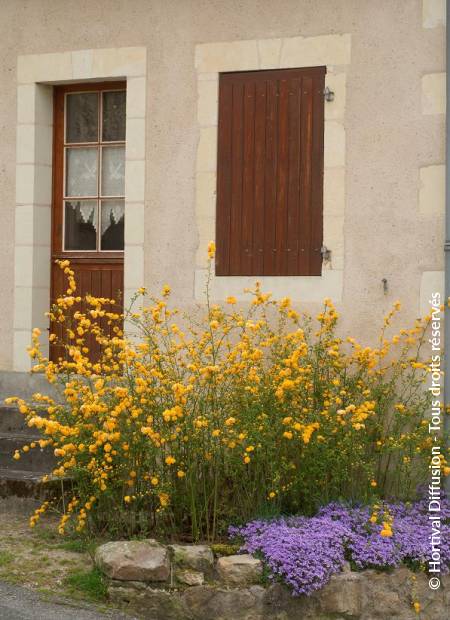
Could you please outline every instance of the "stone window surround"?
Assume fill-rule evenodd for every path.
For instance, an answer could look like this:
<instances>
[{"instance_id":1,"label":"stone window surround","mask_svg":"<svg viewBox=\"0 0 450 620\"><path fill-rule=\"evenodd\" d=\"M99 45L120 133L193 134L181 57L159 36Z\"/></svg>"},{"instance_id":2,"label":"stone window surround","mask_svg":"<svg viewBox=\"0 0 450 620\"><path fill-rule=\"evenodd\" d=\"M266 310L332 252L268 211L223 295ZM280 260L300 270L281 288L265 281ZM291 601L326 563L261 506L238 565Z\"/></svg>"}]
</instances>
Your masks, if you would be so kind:
<instances>
[{"instance_id":1,"label":"stone window surround","mask_svg":"<svg viewBox=\"0 0 450 620\"><path fill-rule=\"evenodd\" d=\"M18 56L17 85L16 200L14 254L14 305L13 370L18 371L30 370L31 363L26 352L32 328L39 327L43 332L49 326L44 314L49 309L50 291L52 171L53 103L53 85L90 81L127 80L126 129L125 210L124 293L125 303L144 280L144 228L145 160L146 84L146 63L147 51L144 46L105 49L93 49L34 55Z\"/></svg>"},{"instance_id":2,"label":"stone window surround","mask_svg":"<svg viewBox=\"0 0 450 620\"><path fill-rule=\"evenodd\" d=\"M327 65L326 85L336 94L333 102L325 102L324 187L324 245L331 250L331 262L324 265L321 276L272 276L253 277L235 276L211 277L211 296L217 300L223 300L230 294L242 300L246 299L243 289L252 285L257 278L265 291L270 291L276 296L290 295L293 299L308 302L320 302L325 297L331 297L336 301L342 300L344 265L345 158L345 120L346 78L351 56L351 34L339 34L308 37L298 37L197 44L195 52L198 98L197 117L200 135L197 152L196 173L196 218L199 236L195 273L195 300L203 300L207 271L205 265L206 249L209 241L215 239L215 217L218 110L218 80L220 72L273 69Z\"/></svg>"}]
</instances>

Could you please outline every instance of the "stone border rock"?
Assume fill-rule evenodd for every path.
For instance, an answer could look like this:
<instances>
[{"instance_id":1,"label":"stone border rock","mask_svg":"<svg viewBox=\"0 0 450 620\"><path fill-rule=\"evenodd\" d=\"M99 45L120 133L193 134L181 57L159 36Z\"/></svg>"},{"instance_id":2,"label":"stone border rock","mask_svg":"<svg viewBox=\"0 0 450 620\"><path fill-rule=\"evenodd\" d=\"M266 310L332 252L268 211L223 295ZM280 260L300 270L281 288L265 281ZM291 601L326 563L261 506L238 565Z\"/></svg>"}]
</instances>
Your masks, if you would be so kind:
<instances>
[{"instance_id":1,"label":"stone border rock","mask_svg":"<svg viewBox=\"0 0 450 620\"><path fill-rule=\"evenodd\" d=\"M152 539L139 541L119 541L106 543L98 548L95 555L96 565L108 579L108 592L110 600L121 607L148 620L384 620L447 620L450 602L449 580L443 578L441 590L434 592L429 589L426 575L413 573L406 568L400 568L390 572L378 572L371 570L353 573L348 565L342 573L335 575L324 588L310 596L294 597L286 587L279 583L262 584L263 566L260 560L247 554L222 556L215 559L212 549L206 545L163 545ZM414 611L413 604L417 600L421 606L420 616Z\"/></svg>"}]
</instances>

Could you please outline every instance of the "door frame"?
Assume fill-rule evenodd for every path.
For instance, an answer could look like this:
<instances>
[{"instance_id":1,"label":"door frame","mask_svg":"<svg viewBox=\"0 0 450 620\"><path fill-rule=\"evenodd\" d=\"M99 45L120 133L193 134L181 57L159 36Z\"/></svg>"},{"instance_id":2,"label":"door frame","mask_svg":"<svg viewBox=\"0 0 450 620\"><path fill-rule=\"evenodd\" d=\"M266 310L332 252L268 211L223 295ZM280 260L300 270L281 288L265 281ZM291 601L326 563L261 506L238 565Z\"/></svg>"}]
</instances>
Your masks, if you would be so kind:
<instances>
[{"instance_id":1,"label":"door frame","mask_svg":"<svg viewBox=\"0 0 450 620\"><path fill-rule=\"evenodd\" d=\"M144 282L144 241L145 155L147 47L129 47L127 48L92 49L35 55L19 56L17 66L17 96L18 108L16 174L16 200L14 254L14 304L11 367L16 371L29 371L33 363L27 353L33 327L38 327L47 334L48 320L44 314L49 309L50 289L52 172L53 100L53 85L93 81L127 81L126 116L127 138L125 177L125 207L126 213L124 263L124 304ZM48 351L48 341L42 340L44 356Z\"/></svg>"}]
</instances>

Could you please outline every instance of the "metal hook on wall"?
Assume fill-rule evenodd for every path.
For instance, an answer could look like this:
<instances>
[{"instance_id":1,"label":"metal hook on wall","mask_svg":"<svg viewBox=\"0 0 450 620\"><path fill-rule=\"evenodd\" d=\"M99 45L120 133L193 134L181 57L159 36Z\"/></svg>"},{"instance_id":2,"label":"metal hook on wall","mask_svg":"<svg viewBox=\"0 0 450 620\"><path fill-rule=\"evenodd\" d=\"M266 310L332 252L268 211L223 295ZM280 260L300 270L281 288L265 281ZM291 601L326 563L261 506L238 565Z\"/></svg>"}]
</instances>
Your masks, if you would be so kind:
<instances>
[{"instance_id":1,"label":"metal hook on wall","mask_svg":"<svg viewBox=\"0 0 450 620\"><path fill-rule=\"evenodd\" d=\"M327 102L331 102L334 101L335 94L327 85L324 90L324 97Z\"/></svg>"}]
</instances>

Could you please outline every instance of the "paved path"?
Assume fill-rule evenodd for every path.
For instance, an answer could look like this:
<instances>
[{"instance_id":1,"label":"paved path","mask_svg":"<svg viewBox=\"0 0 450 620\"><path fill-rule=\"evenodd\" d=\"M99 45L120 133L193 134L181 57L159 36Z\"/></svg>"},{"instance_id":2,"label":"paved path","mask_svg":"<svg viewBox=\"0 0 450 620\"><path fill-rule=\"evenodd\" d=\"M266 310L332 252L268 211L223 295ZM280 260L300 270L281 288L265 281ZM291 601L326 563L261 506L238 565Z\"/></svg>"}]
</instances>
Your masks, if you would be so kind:
<instances>
[{"instance_id":1,"label":"paved path","mask_svg":"<svg viewBox=\"0 0 450 620\"><path fill-rule=\"evenodd\" d=\"M113 611L102 613L90 606L75 607L76 603L68 605L44 600L37 592L21 587L0 582L0 620L136 620L136 619L122 613Z\"/></svg>"}]
</instances>

